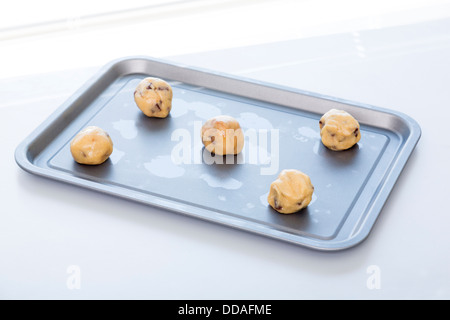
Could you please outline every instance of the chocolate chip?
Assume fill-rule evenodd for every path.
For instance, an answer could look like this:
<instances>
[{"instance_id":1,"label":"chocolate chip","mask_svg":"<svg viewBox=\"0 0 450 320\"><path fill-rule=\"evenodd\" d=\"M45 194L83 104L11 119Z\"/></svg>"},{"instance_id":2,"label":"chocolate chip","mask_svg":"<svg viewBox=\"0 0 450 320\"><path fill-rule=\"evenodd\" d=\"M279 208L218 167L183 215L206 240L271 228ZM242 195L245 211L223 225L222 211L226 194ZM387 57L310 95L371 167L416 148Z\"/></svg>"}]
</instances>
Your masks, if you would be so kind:
<instances>
[{"instance_id":1,"label":"chocolate chip","mask_svg":"<svg viewBox=\"0 0 450 320\"><path fill-rule=\"evenodd\" d=\"M210 136L210 141L213 143L215 141L215 137L214 136Z\"/></svg>"},{"instance_id":2,"label":"chocolate chip","mask_svg":"<svg viewBox=\"0 0 450 320\"><path fill-rule=\"evenodd\" d=\"M82 151L81 153L84 158L85 158L88 156L85 154L86 153Z\"/></svg>"},{"instance_id":3,"label":"chocolate chip","mask_svg":"<svg viewBox=\"0 0 450 320\"><path fill-rule=\"evenodd\" d=\"M158 103L157 102L156 107L160 112L161 110L161 109Z\"/></svg>"},{"instance_id":4,"label":"chocolate chip","mask_svg":"<svg viewBox=\"0 0 450 320\"><path fill-rule=\"evenodd\" d=\"M274 199L274 205L276 210L282 210L283 208L280 204L279 206L277 199Z\"/></svg>"},{"instance_id":5,"label":"chocolate chip","mask_svg":"<svg viewBox=\"0 0 450 320\"><path fill-rule=\"evenodd\" d=\"M302 202L303 204L302 200L301 202L298 202L297 205L302 206Z\"/></svg>"},{"instance_id":6,"label":"chocolate chip","mask_svg":"<svg viewBox=\"0 0 450 320\"><path fill-rule=\"evenodd\" d=\"M354 132L355 137L359 136L358 135L358 133L359 129L357 127Z\"/></svg>"},{"instance_id":7,"label":"chocolate chip","mask_svg":"<svg viewBox=\"0 0 450 320\"><path fill-rule=\"evenodd\" d=\"M331 137L335 137L335 134L333 133L332 132Z\"/></svg>"},{"instance_id":8,"label":"chocolate chip","mask_svg":"<svg viewBox=\"0 0 450 320\"><path fill-rule=\"evenodd\" d=\"M166 90L169 91L169 88L167 87L159 87L155 89L157 90L161 90L162 91Z\"/></svg>"},{"instance_id":9,"label":"chocolate chip","mask_svg":"<svg viewBox=\"0 0 450 320\"><path fill-rule=\"evenodd\" d=\"M151 90L152 88L152 83L149 83L149 84L146 89Z\"/></svg>"}]
</instances>

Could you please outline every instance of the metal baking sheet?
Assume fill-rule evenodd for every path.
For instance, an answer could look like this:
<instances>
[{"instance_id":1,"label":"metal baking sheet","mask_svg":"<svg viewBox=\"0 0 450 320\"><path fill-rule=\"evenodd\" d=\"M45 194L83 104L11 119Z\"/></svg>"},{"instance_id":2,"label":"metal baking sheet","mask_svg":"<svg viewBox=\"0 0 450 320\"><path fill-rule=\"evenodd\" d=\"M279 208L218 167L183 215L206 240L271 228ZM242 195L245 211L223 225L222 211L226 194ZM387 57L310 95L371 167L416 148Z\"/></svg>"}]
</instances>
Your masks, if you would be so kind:
<instances>
[{"instance_id":1,"label":"metal baking sheet","mask_svg":"<svg viewBox=\"0 0 450 320\"><path fill-rule=\"evenodd\" d=\"M206 220L315 249L327 251L340 250L355 246L367 237L404 166L418 141L421 133L419 125L408 116L397 112L294 89L139 56L119 59L106 65L16 148L16 161L20 167L31 173ZM315 187L313 201L307 209L295 214L283 215L271 209L266 200L270 185L282 169L297 169L309 174ZM239 120L246 136L245 147L239 156L224 158L213 157L203 150L200 138L200 129L203 121L220 114L230 115ZM347 110L361 123L362 139L354 148L343 152L333 152L324 147L320 140L318 119L331 108ZM100 126L110 134L114 143L114 151L109 160L100 166L86 166L75 163L70 154L69 144L76 133L88 125ZM167 119L155 119L144 116L134 103L133 93L139 81L148 75L164 79L172 85L174 94L172 111Z\"/></svg>"}]
</instances>

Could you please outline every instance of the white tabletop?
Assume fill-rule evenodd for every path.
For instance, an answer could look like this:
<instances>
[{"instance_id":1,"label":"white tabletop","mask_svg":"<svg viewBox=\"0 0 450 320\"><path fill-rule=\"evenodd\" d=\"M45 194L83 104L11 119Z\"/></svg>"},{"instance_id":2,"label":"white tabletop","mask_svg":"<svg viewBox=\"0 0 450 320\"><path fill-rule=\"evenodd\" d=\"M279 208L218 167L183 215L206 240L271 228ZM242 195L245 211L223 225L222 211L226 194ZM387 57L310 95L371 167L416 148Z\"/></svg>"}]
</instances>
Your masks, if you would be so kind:
<instances>
[{"instance_id":1,"label":"white tabletop","mask_svg":"<svg viewBox=\"0 0 450 320\"><path fill-rule=\"evenodd\" d=\"M450 299L450 215L447 207L450 149L446 121L450 114L450 18L438 21L399 27L326 36L165 58L190 65L244 76L404 112L420 122L423 134L368 238L356 247L340 252L320 252L90 191L38 177L22 171L14 161L14 150L18 144L96 71L95 67L0 80L1 205L0 222L0 299L41 299L119 298L158 299Z\"/></svg>"}]
</instances>

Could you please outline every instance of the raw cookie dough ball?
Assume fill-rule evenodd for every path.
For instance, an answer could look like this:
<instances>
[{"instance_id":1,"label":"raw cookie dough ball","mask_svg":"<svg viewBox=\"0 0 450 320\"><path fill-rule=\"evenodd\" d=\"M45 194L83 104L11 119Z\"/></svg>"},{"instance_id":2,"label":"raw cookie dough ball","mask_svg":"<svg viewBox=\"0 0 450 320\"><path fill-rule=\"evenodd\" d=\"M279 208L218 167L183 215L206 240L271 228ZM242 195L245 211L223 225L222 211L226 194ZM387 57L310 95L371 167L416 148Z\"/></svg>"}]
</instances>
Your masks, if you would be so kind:
<instances>
[{"instance_id":1,"label":"raw cookie dough ball","mask_svg":"<svg viewBox=\"0 0 450 320\"><path fill-rule=\"evenodd\" d=\"M81 164L92 165L99 165L106 161L113 152L113 143L108 133L99 127L89 126L81 131L75 136L70 145L70 150L75 161Z\"/></svg>"},{"instance_id":2,"label":"raw cookie dough ball","mask_svg":"<svg viewBox=\"0 0 450 320\"><path fill-rule=\"evenodd\" d=\"M290 169L292 170L283 170L275 181L271 184L268 199L269 204L277 211L284 214L291 214L305 208L310 204L314 190L314 188L308 175L307 175L297 170Z\"/></svg>"},{"instance_id":3,"label":"raw cookie dough ball","mask_svg":"<svg viewBox=\"0 0 450 320\"><path fill-rule=\"evenodd\" d=\"M353 116L346 112L341 110L332 109L323 115L319 122L320 128L320 134L324 145L331 150L340 151L349 149L361 140L360 126L358 122Z\"/></svg>"},{"instance_id":4,"label":"raw cookie dough ball","mask_svg":"<svg viewBox=\"0 0 450 320\"><path fill-rule=\"evenodd\" d=\"M164 118L168 116L171 110L173 93L170 85L162 79L150 77L147 77L140 82L134 93L134 98L137 105L146 116L151 117Z\"/></svg>"},{"instance_id":5,"label":"raw cookie dough ball","mask_svg":"<svg viewBox=\"0 0 450 320\"><path fill-rule=\"evenodd\" d=\"M237 120L230 116L222 115L208 120L203 126L201 131L202 137L202 141L208 151L218 155L228 155L226 154L234 155L238 154L242 151L244 144L244 134Z\"/></svg>"}]
</instances>

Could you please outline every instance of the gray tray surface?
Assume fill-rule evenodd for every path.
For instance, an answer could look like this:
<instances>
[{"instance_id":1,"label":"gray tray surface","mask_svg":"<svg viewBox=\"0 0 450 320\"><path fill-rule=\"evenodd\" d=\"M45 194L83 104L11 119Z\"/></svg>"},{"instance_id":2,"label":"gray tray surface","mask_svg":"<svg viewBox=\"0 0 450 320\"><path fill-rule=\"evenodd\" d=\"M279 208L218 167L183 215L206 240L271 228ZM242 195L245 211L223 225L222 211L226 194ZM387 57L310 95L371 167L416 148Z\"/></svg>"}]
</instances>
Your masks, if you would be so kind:
<instances>
[{"instance_id":1,"label":"gray tray surface","mask_svg":"<svg viewBox=\"0 0 450 320\"><path fill-rule=\"evenodd\" d=\"M15 158L21 167L32 173L219 223L319 250L340 250L356 245L366 238L374 224L390 191L420 136L420 129L415 121L404 115L390 111L296 90L182 66L145 57L132 57L118 60L107 65L18 147ZM309 175L315 187L314 199L308 208L297 214L285 215L276 212L266 204L270 184L283 169L298 169ZM213 157L203 149L200 137L200 127L207 119L220 114L231 115L239 121L246 135L245 147L241 154L232 158ZM320 140L318 121L323 113L331 108L345 109L360 119L362 139L354 148L344 152L333 152L324 147ZM109 160L100 166L86 166L75 163L70 153L70 142L77 132L88 125L95 125L107 130L114 143L114 151ZM146 76L155 76L167 80L172 86L174 95L172 112L166 120L145 117L134 103L133 93L139 81Z\"/></svg>"}]
</instances>

